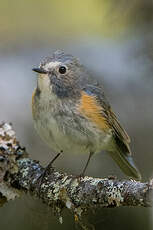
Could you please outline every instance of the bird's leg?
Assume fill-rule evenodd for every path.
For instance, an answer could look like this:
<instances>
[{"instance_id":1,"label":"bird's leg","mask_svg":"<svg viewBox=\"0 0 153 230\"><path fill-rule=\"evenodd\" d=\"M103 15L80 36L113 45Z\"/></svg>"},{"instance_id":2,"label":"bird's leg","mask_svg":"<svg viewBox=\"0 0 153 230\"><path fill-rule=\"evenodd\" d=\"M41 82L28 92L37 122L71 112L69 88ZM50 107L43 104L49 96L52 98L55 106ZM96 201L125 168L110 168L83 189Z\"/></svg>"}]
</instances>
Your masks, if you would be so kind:
<instances>
[{"instance_id":1,"label":"bird's leg","mask_svg":"<svg viewBox=\"0 0 153 230\"><path fill-rule=\"evenodd\" d=\"M51 161L45 168L44 171L40 177L41 177L40 181L40 185L42 183L44 178L47 173L48 172L49 172L52 167L52 165L57 158L62 154L60 153L63 153L62 149Z\"/></svg>"},{"instance_id":2,"label":"bird's leg","mask_svg":"<svg viewBox=\"0 0 153 230\"><path fill-rule=\"evenodd\" d=\"M52 169L52 165L55 161L61 154L62 152L63 154L63 150L61 150L51 161L47 166L46 165L45 172L44 173L50 169L51 167Z\"/></svg>"},{"instance_id":3,"label":"bird's leg","mask_svg":"<svg viewBox=\"0 0 153 230\"><path fill-rule=\"evenodd\" d=\"M52 165L57 158L63 153L63 150L61 150L51 161L48 165L47 167L49 166L53 166Z\"/></svg>"},{"instance_id":4,"label":"bird's leg","mask_svg":"<svg viewBox=\"0 0 153 230\"><path fill-rule=\"evenodd\" d=\"M91 158L93 154L93 152L90 152L88 159L84 168L81 174L80 173L80 177L83 177L88 166Z\"/></svg>"}]
</instances>

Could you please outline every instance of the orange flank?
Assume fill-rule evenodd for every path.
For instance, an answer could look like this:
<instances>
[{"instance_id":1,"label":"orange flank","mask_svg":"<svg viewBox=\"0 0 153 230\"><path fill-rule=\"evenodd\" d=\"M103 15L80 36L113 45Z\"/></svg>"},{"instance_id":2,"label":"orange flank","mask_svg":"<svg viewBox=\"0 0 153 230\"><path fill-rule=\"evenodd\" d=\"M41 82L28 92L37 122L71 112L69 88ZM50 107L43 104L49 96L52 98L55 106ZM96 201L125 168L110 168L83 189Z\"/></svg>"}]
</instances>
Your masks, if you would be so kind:
<instances>
[{"instance_id":1,"label":"orange flank","mask_svg":"<svg viewBox=\"0 0 153 230\"><path fill-rule=\"evenodd\" d=\"M91 96L87 94L84 92L82 92L81 98L81 102L79 106L79 111L90 120L97 125L98 128L104 131L107 131L109 128L109 126L105 117L103 117L102 112L103 108L99 105L98 104L96 100L95 96Z\"/></svg>"}]
</instances>

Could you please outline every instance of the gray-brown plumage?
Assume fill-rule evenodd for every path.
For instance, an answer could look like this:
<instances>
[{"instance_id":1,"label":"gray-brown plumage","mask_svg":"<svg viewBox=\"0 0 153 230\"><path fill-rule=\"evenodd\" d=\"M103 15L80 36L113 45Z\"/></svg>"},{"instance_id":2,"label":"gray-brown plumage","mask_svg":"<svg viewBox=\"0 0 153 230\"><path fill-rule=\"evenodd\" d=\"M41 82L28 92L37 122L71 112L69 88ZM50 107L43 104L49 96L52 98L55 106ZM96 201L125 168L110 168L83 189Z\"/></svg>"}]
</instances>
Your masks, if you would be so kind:
<instances>
[{"instance_id":1,"label":"gray-brown plumage","mask_svg":"<svg viewBox=\"0 0 153 230\"><path fill-rule=\"evenodd\" d=\"M76 58L71 55L67 55L63 52L57 51L50 57L43 60L38 68L33 70L40 73L38 75L37 87L33 95L33 107L32 107L35 126L38 132L42 138L54 151L59 152L60 150L72 154L85 153L90 154L90 156L103 150L108 151L112 157L123 171L126 174L130 177L137 179L142 178L133 161L129 145L130 139L125 131L121 126L111 108L104 95L103 87L91 76L89 74ZM85 167L84 172L89 162L90 158L89 159Z\"/></svg>"}]
</instances>

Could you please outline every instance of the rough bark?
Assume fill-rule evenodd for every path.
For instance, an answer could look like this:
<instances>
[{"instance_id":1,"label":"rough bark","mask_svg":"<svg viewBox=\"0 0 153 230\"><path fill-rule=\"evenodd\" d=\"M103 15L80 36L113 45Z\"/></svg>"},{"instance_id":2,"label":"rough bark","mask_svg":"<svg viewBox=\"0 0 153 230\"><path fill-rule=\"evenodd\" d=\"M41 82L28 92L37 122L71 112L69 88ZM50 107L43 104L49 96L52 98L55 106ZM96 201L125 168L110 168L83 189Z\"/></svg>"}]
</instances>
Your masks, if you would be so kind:
<instances>
[{"instance_id":1,"label":"rough bark","mask_svg":"<svg viewBox=\"0 0 153 230\"><path fill-rule=\"evenodd\" d=\"M136 206L150 207L152 204L153 180L145 183L129 180L121 180L106 178L105 179L88 177L87 176L80 178L58 171L53 168L44 169L38 161L30 159L25 149L20 146L18 141L17 141L11 124L3 123L0 126L0 202L1 206L5 202L20 196L24 192L28 192L38 197L44 202L54 208L55 213L59 215L59 220L62 221L60 214L62 209L66 207L71 210L77 221L85 211L95 208L102 207Z\"/></svg>"}]
</instances>

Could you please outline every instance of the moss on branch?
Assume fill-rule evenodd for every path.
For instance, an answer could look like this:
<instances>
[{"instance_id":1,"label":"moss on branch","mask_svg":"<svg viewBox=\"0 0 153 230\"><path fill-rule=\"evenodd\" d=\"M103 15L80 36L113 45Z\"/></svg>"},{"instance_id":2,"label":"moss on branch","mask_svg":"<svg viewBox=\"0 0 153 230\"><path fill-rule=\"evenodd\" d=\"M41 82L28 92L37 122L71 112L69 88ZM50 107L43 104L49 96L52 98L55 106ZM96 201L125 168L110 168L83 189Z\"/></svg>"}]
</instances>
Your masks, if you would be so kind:
<instances>
[{"instance_id":1,"label":"moss on branch","mask_svg":"<svg viewBox=\"0 0 153 230\"><path fill-rule=\"evenodd\" d=\"M143 183L130 180L122 180L103 178L105 179L98 178L86 177L79 178L60 172L53 168L45 170L38 161L30 159L25 149L21 147L18 141L17 141L11 124L3 123L0 126L0 203L1 205L10 200L20 196L24 192L29 192L39 198L48 205L54 207L55 212L59 215L60 222L62 220L60 215L62 208L68 208L74 215L77 221L85 211L95 208L102 207L136 206L150 207L152 204L153 181Z\"/></svg>"}]
</instances>

